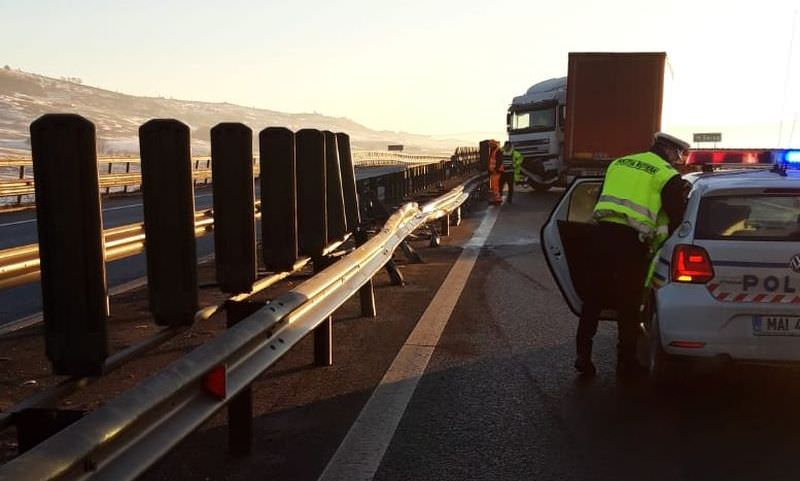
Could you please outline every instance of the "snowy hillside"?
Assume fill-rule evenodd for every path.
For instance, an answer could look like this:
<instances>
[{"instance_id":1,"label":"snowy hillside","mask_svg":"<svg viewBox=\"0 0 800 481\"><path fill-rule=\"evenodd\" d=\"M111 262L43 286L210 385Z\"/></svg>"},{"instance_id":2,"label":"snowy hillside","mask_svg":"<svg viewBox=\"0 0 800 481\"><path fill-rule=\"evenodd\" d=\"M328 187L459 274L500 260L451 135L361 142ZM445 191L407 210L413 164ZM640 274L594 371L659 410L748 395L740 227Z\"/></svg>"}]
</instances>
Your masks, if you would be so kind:
<instances>
[{"instance_id":1,"label":"snowy hillside","mask_svg":"<svg viewBox=\"0 0 800 481\"><path fill-rule=\"evenodd\" d=\"M407 152L451 152L457 146L477 142L468 140L437 139L430 136L371 130L349 119L329 117L319 114L291 114L224 103L213 103L146 97L137 97L91 87L74 82L56 79L5 68L0 71L0 158L30 157L29 124L44 113L78 113L95 123L97 130L99 155L134 155L138 153L138 127L151 118L175 118L189 125L192 130L193 155L207 155L209 151L209 131L212 126L225 121L243 122L253 129L256 137L258 131L269 126L281 126L296 130L303 128L315 128L348 133L355 149L384 150L388 144L403 144Z\"/></svg>"}]
</instances>

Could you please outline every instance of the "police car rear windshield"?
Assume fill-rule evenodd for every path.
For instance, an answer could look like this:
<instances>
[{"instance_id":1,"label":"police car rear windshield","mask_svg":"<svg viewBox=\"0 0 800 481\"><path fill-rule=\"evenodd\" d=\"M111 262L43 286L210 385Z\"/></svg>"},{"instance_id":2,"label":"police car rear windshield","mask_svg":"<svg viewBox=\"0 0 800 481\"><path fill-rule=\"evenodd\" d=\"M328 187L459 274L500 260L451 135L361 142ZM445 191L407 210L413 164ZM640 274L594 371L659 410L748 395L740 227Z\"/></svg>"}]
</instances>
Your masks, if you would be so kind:
<instances>
[{"instance_id":1,"label":"police car rear windshield","mask_svg":"<svg viewBox=\"0 0 800 481\"><path fill-rule=\"evenodd\" d=\"M698 239L792 241L800 241L800 195L748 195L746 196L715 196L702 199L698 214L695 237Z\"/></svg>"}]
</instances>

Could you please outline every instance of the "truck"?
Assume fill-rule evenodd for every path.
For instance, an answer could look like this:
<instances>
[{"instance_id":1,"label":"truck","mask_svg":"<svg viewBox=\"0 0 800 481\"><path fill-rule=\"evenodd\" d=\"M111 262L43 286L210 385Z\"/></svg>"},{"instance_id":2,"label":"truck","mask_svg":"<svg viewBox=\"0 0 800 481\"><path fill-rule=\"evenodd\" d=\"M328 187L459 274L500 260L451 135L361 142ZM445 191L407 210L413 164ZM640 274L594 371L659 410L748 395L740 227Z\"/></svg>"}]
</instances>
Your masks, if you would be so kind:
<instances>
[{"instance_id":1,"label":"truck","mask_svg":"<svg viewBox=\"0 0 800 481\"><path fill-rule=\"evenodd\" d=\"M523 156L522 173L534 190L543 191L555 186L564 186L575 176L602 175L610 162L623 155L648 150L655 134L661 128L664 70L667 55L663 52L640 53L569 53L567 77L554 78L534 84L522 95L514 97L508 110L506 119L508 139Z\"/></svg>"}]
</instances>

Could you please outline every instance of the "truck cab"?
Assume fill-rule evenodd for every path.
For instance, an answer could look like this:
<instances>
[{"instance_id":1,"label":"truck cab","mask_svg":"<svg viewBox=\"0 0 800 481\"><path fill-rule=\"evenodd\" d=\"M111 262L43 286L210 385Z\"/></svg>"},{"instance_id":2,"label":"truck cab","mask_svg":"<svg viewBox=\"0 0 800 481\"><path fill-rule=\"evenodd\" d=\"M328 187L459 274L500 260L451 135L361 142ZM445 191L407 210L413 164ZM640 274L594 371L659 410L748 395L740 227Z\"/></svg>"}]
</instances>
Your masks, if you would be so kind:
<instances>
[{"instance_id":1,"label":"truck cab","mask_svg":"<svg viewBox=\"0 0 800 481\"><path fill-rule=\"evenodd\" d=\"M560 170L565 121L567 77L560 77L540 82L529 88L525 94L514 98L507 113L507 129L509 140L523 156L522 170L530 185L537 190L545 190L563 180L560 175Z\"/></svg>"}]
</instances>

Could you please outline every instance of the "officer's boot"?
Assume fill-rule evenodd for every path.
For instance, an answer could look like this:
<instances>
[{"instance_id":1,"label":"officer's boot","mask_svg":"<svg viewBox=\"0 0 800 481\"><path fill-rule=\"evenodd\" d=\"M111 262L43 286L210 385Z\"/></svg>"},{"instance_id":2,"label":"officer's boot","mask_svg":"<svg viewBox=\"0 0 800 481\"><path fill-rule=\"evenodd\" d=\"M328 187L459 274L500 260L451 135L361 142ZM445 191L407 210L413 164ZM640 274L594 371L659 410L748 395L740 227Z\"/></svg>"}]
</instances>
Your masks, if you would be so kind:
<instances>
[{"instance_id":1,"label":"officer's boot","mask_svg":"<svg viewBox=\"0 0 800 481\"><path fill-rule=\"evenodd\" d=\"M587 376L594 376L596 373L596 369L591 360L592 344L592 339L590 338L586 339L581 336L576 336L576 359L574 365L575 369L582 375Z\"/></svg>"}]
</instances>

